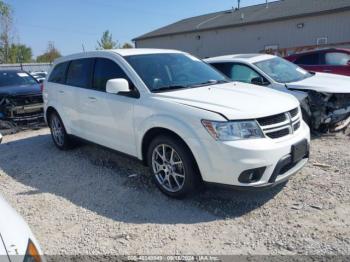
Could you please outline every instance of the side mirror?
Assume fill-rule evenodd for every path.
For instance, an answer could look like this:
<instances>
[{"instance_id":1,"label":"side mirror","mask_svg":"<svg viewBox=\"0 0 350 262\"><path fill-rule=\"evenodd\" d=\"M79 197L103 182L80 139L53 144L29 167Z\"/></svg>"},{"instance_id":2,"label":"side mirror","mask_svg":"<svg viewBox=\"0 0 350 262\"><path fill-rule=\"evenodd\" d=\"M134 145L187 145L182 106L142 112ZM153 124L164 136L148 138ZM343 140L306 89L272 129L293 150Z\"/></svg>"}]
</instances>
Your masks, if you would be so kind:
<instances>
[{"instance_id":1,"label":"side mirror","mask_svg":"<svg viewBox=\"0 0 350 262\"><path fill-rule=\"evenodd\" d=\"M41 84L44 83L44 79L41 79L37 81Z\"/></svg>"},{"instance_id":2,"label":"side mirror","mask_svg":"<svg viewBox=\"0 0 350 262\"><path fill-rule=\"evenodd\" d=\"M122 78L117 78L119 79L112 79L107 81L106 87L106 91L107 93L116 94L124 92L130 92L130 89L129 84L127 80Z\"/></svg>"},{"instance_id":3,"label":"side mirror","mask_svg":"<svg viewBox=\"0 0 350 262\"><path fill-rule=\"evenodd\" d=\"M347 63L348 66L350 66L350 60L348 60Z\"/></svg>"},{"instance_id":4,"label":"side mirror","mask_svg":"<svg viewBox=\"0 0 350 262\"><path fill-rule=\"evenodd\" d=\"M256 77L251 80L251 83L255 85L258 85L265 86L269 84L270 83L266 82L264 78L260 76L261 77Z\"/></svg>"}]
</instances>

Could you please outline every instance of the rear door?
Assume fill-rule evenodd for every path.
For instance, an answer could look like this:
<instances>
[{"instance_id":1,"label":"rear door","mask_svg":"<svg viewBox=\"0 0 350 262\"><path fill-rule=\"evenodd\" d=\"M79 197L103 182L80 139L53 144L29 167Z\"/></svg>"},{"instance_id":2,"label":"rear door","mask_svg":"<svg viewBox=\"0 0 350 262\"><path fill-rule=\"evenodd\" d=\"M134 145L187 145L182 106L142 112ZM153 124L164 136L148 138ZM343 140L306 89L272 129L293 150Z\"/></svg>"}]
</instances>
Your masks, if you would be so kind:
<instances>
[{"instance_id":1,"label":"rear door","mask_svg":"<svg viewBox=\"0 0 350 262\"><path fill-rule=\"evenodd\" d=\"M83 59L72 60L69 65L66 78L66 83L63 95L61 96L65 99L64 103L66 104L65 109L66 115L69 117L71 126L72 133L78 136L86 138L86 130L83 128L84 122L81 116L78 101L79 97L91 88L91 84L93 65L94 59L90 58L85 58Z\"/></svg>"},{"instance_id":2,"label":"rear door","mask_svg":"<svg viewBox=\"0 0 350 262\"><path fill-rule=\"evenodd\" d=\"M136 149L134 135L134 104L140 100L136 97L131 96L106 93L106 84L108 80L118 78L123 78L129 81L130 86L134 86L133 85L123 70L115 61L105 58L96 58L94 64L94 72L90 89L80 90L78 101L79 105L79 114L81 118L81 124L86 139L113 149L132 155L136 155Z\"/></svg>"}]
</instances>

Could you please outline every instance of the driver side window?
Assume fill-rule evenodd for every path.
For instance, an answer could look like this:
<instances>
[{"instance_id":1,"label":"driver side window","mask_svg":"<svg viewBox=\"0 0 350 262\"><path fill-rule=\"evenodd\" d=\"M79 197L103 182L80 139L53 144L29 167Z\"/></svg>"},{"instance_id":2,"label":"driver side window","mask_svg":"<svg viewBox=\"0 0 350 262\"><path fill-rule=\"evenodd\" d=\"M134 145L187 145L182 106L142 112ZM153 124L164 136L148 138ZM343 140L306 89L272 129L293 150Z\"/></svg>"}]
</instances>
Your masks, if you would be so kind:
<instances>
[{"instance_id":1,"label":"driver side window","mask_svg":"<svg viewBox=\"0 0 350 262\"><path fill-rule=\"evenodd\" d=\"M93 79L92 89L99 91L105 92L106 90L106 84L108 80L112 79L121 78L126 79L129 83L131 90L133 86L131 82L121 67L111 60L106 58L97 58L95 63Z\"/></svg>"},{"instance_id":2,"label":"driver side window","mask_svg":"<svg viewBox=\"0 0 350 262\"><path fill-rule=\"evenodd\" d=\"M257 78L261 78L262 81L263 79L263 83L268 83L268 81L258 73L254 70L248 66L242 64L230 63L214 63L213 66L217 69L223 73L232 80L235 81L247 83L253 83Z\"/></svg>"},{"instance_id":3,"label":"driver side window","mask_svg":"<svg viewBox=\"0 0 350 262\"><path fill-rule=\"evenodd\" d=\"M252 69L249 67L244 65L238 64L233 64L231 71L231 78L232 80L246 83L252 83L253 78L262 77Z\"/></svg>"}]
</instances>

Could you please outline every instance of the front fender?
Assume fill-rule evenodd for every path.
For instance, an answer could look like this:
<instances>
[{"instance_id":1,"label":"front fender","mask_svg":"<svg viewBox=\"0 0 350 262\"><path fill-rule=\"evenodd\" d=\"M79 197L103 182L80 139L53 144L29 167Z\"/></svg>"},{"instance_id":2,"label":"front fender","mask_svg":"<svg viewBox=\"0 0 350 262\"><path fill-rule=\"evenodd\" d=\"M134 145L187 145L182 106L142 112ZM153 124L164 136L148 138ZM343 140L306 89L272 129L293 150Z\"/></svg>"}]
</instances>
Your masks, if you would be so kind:
<instances>
[{"instance_id":1,"label":"front fender","mask_svg":"<svg viewBox=\"0 0 350 262\"><path fill-rule=\"evenodd\" d=\"M167 129L175 133L181 137L189 146L190 141L194 139L199 141L198 133L194 132L193 127L184 121L170 115L162 114L164 115L151 116L145 119L135 128L136 132L137 150L138 158L142 160L142 142L144 137L147 132L153 128L162 128Z\"/></svg>"}]
</instances>

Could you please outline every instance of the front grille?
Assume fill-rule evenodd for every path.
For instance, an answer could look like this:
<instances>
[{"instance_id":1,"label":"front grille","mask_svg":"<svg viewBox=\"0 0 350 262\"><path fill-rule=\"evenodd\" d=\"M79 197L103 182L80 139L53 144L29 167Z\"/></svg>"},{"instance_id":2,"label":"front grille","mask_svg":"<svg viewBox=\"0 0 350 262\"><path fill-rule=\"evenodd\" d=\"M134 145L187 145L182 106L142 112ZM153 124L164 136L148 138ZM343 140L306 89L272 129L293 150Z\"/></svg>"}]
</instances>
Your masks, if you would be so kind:
<instances>
[{"instance_id":1,"label":"front grille","mask_svg":"<svg viewBox=\"0 0 350 262\"><path fill-rule=\"evenodd\" d=\"M267 126L277 124L286 121L287 117L286 117L285 113L280 114L276 115L275 115L258 119L257 118L258 123L262 126Z\"/></svg>"},{"instance_id":2,"label":"front grille","mask_svg":"<svg viewBox=\"0 0 350 262\"><path fill-rule=\"evenodd\" d=\"M290 111L289 112L292 118L296 117L297 116L299 112L299 108L296 108Z\"/></svg>"},{"instance_id":3,"label":"front grille","mask_svg":"<svg viewBox=\"0 0 350 262\"><path fill-rule=\"evenodd\" d=\"M42 104L43 102L43 100L42 95L27 95L25 96L17 96L10 99L12 103L16 106L22 106L36 104Z\"/></svg>"},{"instance_id":4,"label":"front grille","mask_svg":"<svg viewBox=\"0 0 350 262\"><path fill-rule=\"evenodd\" d=\"M294 131L296 131L300 128L301 124L300 120L299 123L298 121L295 125L294 123L293 129L294 127Z\"/></svg>"},{"instance_id":5,"label":"front grille","mask_svg":"<svg viewBox=\"0 0 350 262\"><path fill-rule=\"evenodd\" d=\"M257 121L261 127L263 131L266 136L272 139L276 139L281 138L293 133L299 129L301 125L301 121L299 111L299 107L294 109L287 112L266 117L257 119Z\"/></svg>"},{"instance_id":6,"label":"front grille","mask_svg":"<svg viewBox=\"0 0 350 262\"><path fill-rule=\"evenodd\" d=\"M271 138L274 139L280 138L285 136L289 134L290 133L289 128L285 128L285 129L280 130L267 133L266 135Z\"/></svg>"}]
</instances>

